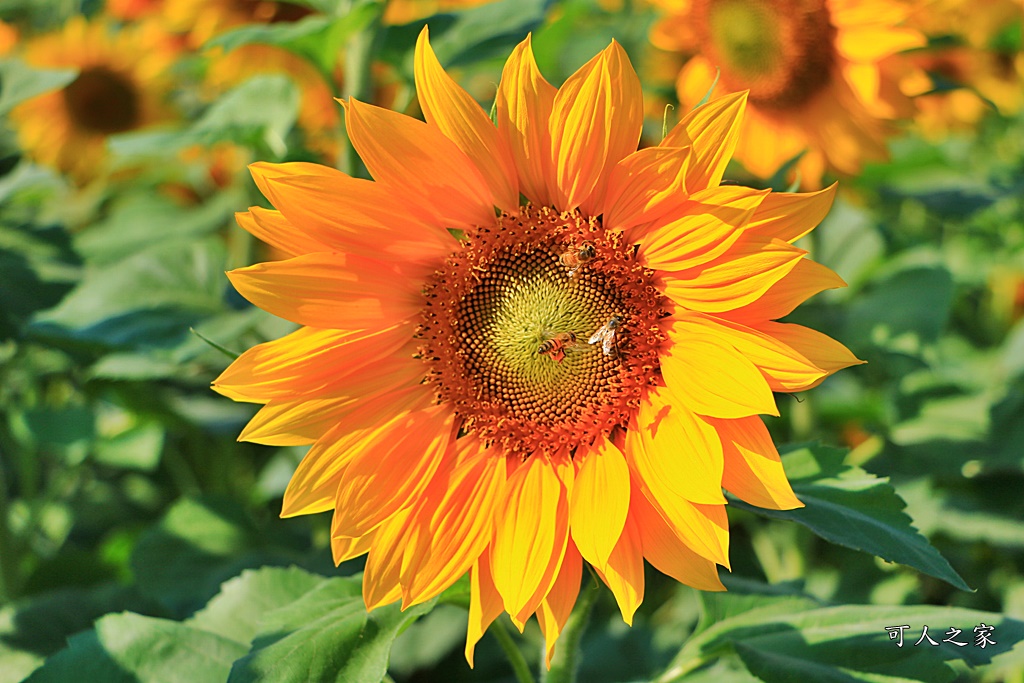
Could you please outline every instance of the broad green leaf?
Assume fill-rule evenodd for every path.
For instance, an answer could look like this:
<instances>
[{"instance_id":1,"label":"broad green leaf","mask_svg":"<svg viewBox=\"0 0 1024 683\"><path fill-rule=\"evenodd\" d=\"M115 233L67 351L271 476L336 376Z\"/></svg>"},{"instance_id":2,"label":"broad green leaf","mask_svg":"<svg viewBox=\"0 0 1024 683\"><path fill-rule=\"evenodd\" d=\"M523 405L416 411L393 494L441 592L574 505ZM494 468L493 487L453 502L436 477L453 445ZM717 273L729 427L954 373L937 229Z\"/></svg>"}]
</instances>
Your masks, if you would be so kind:
<instances>
[{"instance_id":1,"label":"broad green leaf","mask_svg":"<svg viewBox=\"0 0 1024 683\"><path fill-rule=\"evenodd\" d=\"M378 683L386 673L389 653L394 639L403 628L433 607L433 601L401 611L397 603L366 613L361 594L361 576L331 579L314 587L302 596L285 606L265 612L259 620L259 628L250 654L235 662L228 683L267 683L281 681L311 681L349 683Z\"/></svg>"},{"instance_id":2,"label":"broad green leaf","mask_svg":"<svg viewBox=\"0 0 1024 683\"><path fill-rule=\"evenodd\" d=\"M17 683L42 664L46 657L64 648L68 637L75 633L91 627L94 620L108 612L123 610L132 607L138 608L139 598L133 591L117 586L104 585L85 589L67 588L44 595L25 599L9 604L0 609L0 683Z\"/></svg>"},{"instance_id":3,"label":"broad green leaf","mask_svg":"<svg viewBox=\"0 0 1024 683\"><path fill-rule=\"evenodd\" d=\"M36 229L31 226L9 227L0 225L0 336L0 340L17 336L26 322L36 313L57 305L73 287L78 274L77 258L72 251L67 233L59 228Z\"/></svg>"},{"instance_id":4,"label":"broad green leaf","mask_svg":"<svg viewBox=\"0 0 1024 683\"><path fill-rule=\"evenodd\" d=\"M176 622L127 612L105 616L97 622L94 630L71 637L68 648L52 657L28 679L27 683L65 683L70 680L80 683L220 683L225 680L233 661L245 653L245 646L232 640Z\"/></svg>"},{"instance_id":5,"label":"broad green leaf","mask_svg":"<svg viewBox=\"0 0 1024 683\"><path fill-rule=\"evenodd\" d=\"M61 88L70 83L77 77L77 71L73 69L39 69L31 67L19 59L8 58L0 61L0 115L5 115L15 106L26 100L56 89Z\"/></svg>"},{"instance_id":6,"label":"broad green leaf","mask_svg":"<svg viewBox=\"0 0 1024 683\"><path fill-rule=\"evenodd\" d=\"M1024 623L998 614L960 608L912 605L815 607L799 600L761 596L752 603L746 595L742 607L719 606L717 612L730 615L690 638L660 681L689 680L685 673L735 652L758 678L769 683L816 681L892 683L911 681L945 683L956 676L943 662L962 660L972 666L982 666L1009 652L1024 639ZM994 627L986 647L979 647L974 628L983 625ZM906 625L902 648L886 627ZM706 603L730 603L734 598L729 594L703 596ZM923 640L916 646L926 625L936 647ZM967 644L963 646L943 642L947 637ZM951 627L962 631L958 636L950 631Z\"/></svg>"},{"instance_id":7,"label":"broad green leaf","mask_svg":"<svg viewBox=\"0 0 1024 683\"><path fill-rule=\"evenodd\" d=\"M888 561L901 563L947 582L963 590L972 590L942 556L914 527L910 518L903 511L905 504L887 479L877 477L857 467L843 465L844 451L816 445L796 447L783 455L783 463L798 498L806 507L787 511L766 510L737 501L732 503L764 516L800 522L827 541L876 555Z\"/></svg>"},{"instance_id":8,"label":"broad green leaf","mask_svg":"<svg viewBox=\"0 0 1024 683\"><path fill-rule=\"evenodd\" d=\"M248 646L259 631L259 624L264 614L289 605L330 579L310 573L296 567L280 568L264 567L256 570L248 570L223 584L220 592L209 603L186 622L191 626L222 635Z\"/></svg>"}]
</instances>

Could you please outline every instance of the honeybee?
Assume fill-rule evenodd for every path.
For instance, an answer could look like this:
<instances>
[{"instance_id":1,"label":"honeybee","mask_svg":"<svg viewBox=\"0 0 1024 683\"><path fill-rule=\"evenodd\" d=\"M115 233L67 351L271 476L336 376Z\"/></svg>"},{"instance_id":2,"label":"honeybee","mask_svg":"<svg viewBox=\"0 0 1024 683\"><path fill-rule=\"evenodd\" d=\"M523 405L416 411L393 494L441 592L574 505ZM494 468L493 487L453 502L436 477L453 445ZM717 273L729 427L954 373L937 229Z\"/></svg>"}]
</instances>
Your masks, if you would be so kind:
<instances>
[{"instance_id":1,"label":"honeybee","mask_svg":"<svg viewBox=\"0 0 1024 683\"><path fill-rule=\"evenodd\" d=\"M555 361L560 363L565 357L565 349L576 346L577 342L577 337L573 331L558 333L542 342L537 349L539 355L548 355Z\"/></svg>"},{"instance_id":2,"label":"honeybee","mask_svg":"<svg viewBox=\"0 0 1024 683\"><path fill-rule=\"evenodd\" d=\"M568 269L569 277L573 278L582 266L595 258L596 252L594 245L589 242L584 242L577 248L571 249L561 254L559 257L560 262Z\"/></svg>"},{"instance_id":3,"label":"honeybee","mask_svg":"<svg viewBox=\"0 0 1024 683\"><path fill-rule=\"evenodd\" d=\"M602 345L603 353L607 356L616 356L618 352L616 340L616 333L622 321L621 316L614 316L596 332L589 339L587 343L593 345L600 341Z\"/></svg>"}]
</instances>

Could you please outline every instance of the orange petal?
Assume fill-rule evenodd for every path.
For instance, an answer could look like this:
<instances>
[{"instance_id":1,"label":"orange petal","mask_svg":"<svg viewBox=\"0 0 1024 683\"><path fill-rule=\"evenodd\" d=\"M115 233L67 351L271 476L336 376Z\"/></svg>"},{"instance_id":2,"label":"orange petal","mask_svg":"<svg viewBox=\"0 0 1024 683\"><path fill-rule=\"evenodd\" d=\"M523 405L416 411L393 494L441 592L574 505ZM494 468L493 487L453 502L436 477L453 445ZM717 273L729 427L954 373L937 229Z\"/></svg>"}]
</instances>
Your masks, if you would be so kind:
<instances>
[{"instance_id":1,"label":"orange petal","mask_svg":"<svg viewBox=\"0 0 1024 683\"><path fill-rule=\"evenodd\" d=\"M680 271L703 265L725 253L745 232L744 228L769 191L760 191L738 186L723 186L695 193L680 210L681 216L650 230L643 235L639 258L646 267L667 271Z\"/></svg>"},{"instance_id":2,"label":"orange petal","mask_svg":"<svg viewBox=\"0 0 1024 683\"><path fill-rule=\"evenodd\" d=\"M616 544L624 526L628 510L629 492L629 470L622 452L606 438L602 437L593 448L580 447L574 460L579 463L579 469L575 476L570 505L570 526L572 537L581 554L595 567L603 568Z\"/></svg>"},{"instance_id":3,"label":"orange petal","mask_svg":"<svg viewBox=\"0 0 1024 683\"><path fill-rule=\"evenodd\" d=\"M475 646L493 621L501 614L503 607L502 598L494 584L490 566L490 551L484 551L470 571L471 592L465 656L470 667L473 668Z\"/></svg>"},{"instance_id":4,"label":"orange petal","mask_svg":"<svg viewBox=\"0 0 1024 683\"><path fill-rule=\"evenodd\" d=\"M422 493L439 465L447 449L455 418L449 406L441 405L400 415L374 429L373 438L368 438L345 470L338 487L332 533L345 536L356 537L364 535Z\"/></svg>"},{"instance_id":5,"label":"orange petal","mask_svg":"<svg viewBox=\"0 0 1024 683\"><path fill-rule=\"evenodd\" d=\"M273 314L301 325L349 330L369 330L385 328L418 315L423 300L416 282L410 282L399 267L384 262L348 254L314 253L282 261L258 264L228 272L228 278L239 293L257 306Z\"/></svg>"},{"instance_id":6,"label":"orange petal","mask_svg":"<svg viewBox=\"0 0 1024 683\"><path fill-rule=\"evenodd\" d=\"M372 257L424 261L435 261L447 255L455 245L450 233L438 226L434 218L424 214L422 208L408 204L407 196L383 184L352 177L334 169L326 169L315 174L301 173L305 166L290 163L272 164L262 162L249 166L254 178L261 178L260 186L268 198L289 220L312 238L338 251Z\"/></svg>"},{"instance_id":7,"label":"orange petal","mask_svg":"<svg viewBox=\"0 0 1024 683\"><path fill-rule=\"evenodd\" d=\"M429 43L428 27L424 26L418 37L415 50L414 73L418 98L426 120L437 128L463 151L480 171L494 198L494 203L507 212L514 213L518 211L519 201L518 179L510 152L489 117L474 99L444 71Z\"/></svg>"},{"instance_id":8,"label":"orange petal","mask_svg":"<svg viewBox=\"0 0 1024 683\"><path fill-rule=\"evenodd\" d=\"M813 230L828 213L834 200L837 182L830 186L819 191L810 193L795 193L773 192L767 195L758 207L746 228L746 233L767 239L777 239L791 243Z\"/></svg>"},{"instance_id":9,"label":"orange petal","mask_svg":"<svg viewBox=\"0 0 1024 683\"><path fill-rule=\"evenodd\" d=\"M609 176L603 223L607 230L619 229L627 231L634 227L651 221L680 206L687 196L685 182L690 152L688 147L651 147L634 152L620 161L612 168ZM636 238L630 232L627 242Z\"/></svg>"},{"instance_id":10,"label":"orange petal","mask_svg":"<svg viewBox=\"0 0 1024 683\"><path fill-rule=\"evenodd\" d=\"M805 258L799 260L791 271L768 289L761 297L744 306L722 313L722 316L749 324L756 324L786 316L807 299L824 290L845 287L846 283L832 270L814 261Z\"/></svg>"},{"instance_id":11,"label":"orange petal","mask_svg":"<svg viewBox=\"0 0 1024 683\"><path fill-rule=\"evenodd\" d=\"M513 473L507 483L505 500L498 506L494 539L491 549L491 565L494 583L502 597L505 610L522 624L544 597L563 557L568 533L568 501L565 486L556 474L549 457L543 453L535 453ZM536 595L543 588L544 594Z\"/></svg>"},{"instance_id":12,"label":"orange petal","mask_svg":"<svg viewBox=\"0 0 1024 683\"><path fill-rule=\"evenodd\" d=\"M545 206L554 204L554 174L552 168L551 135L548 125L551 115L556 89L547 82L540 73L533 55L530 35L513 50L505 65L496 99L497 122L499 134L506 142L514 159L520 183L520 191L535 205Z\"/></svg>"},{"instance_id":13,"label":"orange petal","mask_svg":"<svg viewBox=\"0 0 1024 683\"><path fill-rule=\"evenodd\" d=\"M751 361L740 354L723 338L703 329L698 325L686 324L668 329L671 344L659 360L666 384L680 402L699 415L728 418L743 417L758 414L779 415L768 384L761 373Z\"/></svg>"},{"instance_id":14,"label":"orange petal","mask_svg":"<svg viewBox=\"0 0 1024 683\"><path fill-rule=\"evenodd\" d=\"M373 365L375 375L388 374L387 365L416 364L421 372L426 371L422 361L412 358L415 350L411 342L414 329L411 325L398 325L372 332L319 329L304 327L280 339L257 345L244 352L213 382L213 390L234 399L257 402L322 395L340 389L339 384L367 366ZM354 395L351 391L337 391L333 394ZM398 353L403 345L409 346L406 352Z\"/></svg>"},{"instance_id":15,"label":"orange petal","mask_svg":"<svg viewBox=\"0 0 1024 683\"><path fill-rule=\"evenodd\" d=\"M806 388L816 386L828 376L844 368L866 363L859 359L842 344L824 334L796 324L768 322L758 325L757 329L791 347L824 371L826 375Z\"/></svg>"},{"instance_id":16,"label":"orange petal","mask_svg":"<svg viewBox=\"0 0 1024 683\"><path fill-rule=\"evenodd\" d=\"M579 591L582 572L582 557L571 539L567 546L564 559L556 580L547 596L541 603L537 611L537 619L545 639L546 647L546 665L549 670L557 640L569 617L575 604Z\"/></svg>"},{"instance_id":17,"label":"orange petal","mask_svg":"<svg viewBox=\"0 0 1024 683\"><path fill-rule=\"evenodd\" d=\"M665 294L687 309L714 313L731 310L751 303L759 298L773 285L791 271L807 252L779 240L764 240L759 238L744 236L723 255L699 267L665 275Z\"/></svg>"},{"instance_id":18,"label":"orange petal","mask_svg":"<svg viewBox=\"0 0 1024 683\"><path fill-rule=\"evenodd\" d=\"M634 476L635 486L641 491L646 499L678 537L692 550L701 556L713 562L728 566L728 545L729 541L728 522L724 505L703 505L693 504L668 490L657 480L648 481ZM637 442L639 436L631 429L627 434L626 441L627 453L638 447Z\"/></svg>"},{"instance_id":19,"label":"orange petal","mask_svg":"<svg viewBox=\"0 0 1024 683\"><path fill-rule=\"evenodd\" d=\"M604 570L595 568L614 595L625 623L631 625L636 610L642 602L645 588L642 545L639 531L633 519L627 518L624 528Z\"/></svg>"},{"instance_id":20,"label":"orange petal","mask_svg":"<svg viewBox=\"0 0 1024 683\"><path fill-rule=\"evenodd\" d=\"M402 570L403 608L431 599L449 586L469 569L492 540L494 531L493 520L497 504L503 497L506 480L505 458L497 448L487 448L473 435L456 441L458 463L452 473L438 474L415 508L413 525L407 540Z\"/></svg>"},{"instance_id":21,"label":"orange petal","mask_svg":"<svg viewBox=\"0 0 1024 683\"><path fill-rule=\"evenodd\" d=\"M284 494L281 517L320 512L334 508L342 476L350 462L365 449L371 447L382 436L379 425L392 423L396 417L425 409L433 403L433 394L427 387L417 385L402 390L381 392L374 396L364 397L354 400L342 419L335 418L330 429L317 441L302 459L291 478Z\"/></svg>"},{"instance_id":22,"label":"orange petal","mask_svg":"<svg viewBox=\"0 0 1024 683\"><path fill-rule=\"evenodd\" d=\"M718 78L718 69L705 58L698 54L688 60L679 71L676 82L676 89L679 102L684 109L693 109L708 93L714 84L716 90L721 94L723 87ZM673 144L667 146L673 146L679 139L688 137L685 127L681 128L677 124L670 133Z\"/></svg>"},{"instance_id":23,"label":"orange petal","mask_svg":"<svg viewBox=\"0 0 1024 683\"><path fill-rule=\"evenodd\" d=\"M713 427L696 415L666 387L653 387L641 401L636 420L639 434L638 447L628 450L628 461L638 477L666 491L695 503L713 504L726 503L721 488L723 464L721 444Z\"/></svg>"},{"instance_id":24,"label":"orange petal","mask_svg":"<svg viewBox=\"0 0 1024 683\"><path fill-rule=\"evenodd\" d=\"M725 448L725 470L722 481L726 489L747 503L768 509L787 510L803 506L794 493L783 469L780 457L765 426L759 416L732 420L718 420L714 422L718 430Z\"/></svg>"},{"instance_id":25,"label":"orange petal","mask_svg":"<svg viewBox=\"0 0 1024 683\"><path fill-rule=\"evenodd\" d=\"M433 126L404 115L351 99L346 108L347 128L350 140L373 177L401 196L406 196L439 226L464 229L495 224L494 198L489 187L478 169L462 150Z\"/></svg>"},{"instance_id":26,"label":"orange petal","mask_svg":"<svg viewBox=\"0 0 1024 683\"><path fill-rule=\"evenodd\" d=\"M816 385L826 375L826 371L815 364L799 352L771 335L741 324L698 313L677 314L674 335L685 336L688 329L699 332L710 332L724 340L740 354L753 363L762 373L773 392L790 392L801 391Z\"/></svg>"},{"instance_id":27,"label":"orange petal","mask_svg":"<svg viewBox=\"0 0 1024 683\"><path fill-rule=\"evenodd\" d=\"M234 215L238 225L263 242L285 253L290 257L310 253L330 250L329 248L295 227L278 211L272 211L259 207L253 206L246 212L239 212Z\"/></svg>"},{"instance_id":28,"label":"orange petal","mask_svg":"<svg viewBox=\"0 0 1024 683\"><path fill-rule=\"evenodd\" d=\"M650 504L638 489L630 512L640 536L644 556L651 565L663 573L685 584L701 590L718 591L726 590L719 580L716 563L701 556L691 550Z\"/></svg>"},{"instance_id":29,"label":"orange petal","mask_svg":"<svg viewBox=\"0 0 1024 683\"><path fill-rule=\"evenodd\" d=\"M587 207L587 214L596 215L603 210L603 190L612 167L628 154L635 151L642 128L642 96L639 81L620 45L613 41L611 45L569 77L556 94L550 122L554 168L558 189L557 208L570 210L583 205L594 195L593 205Z\"/></svg>"},{"instance_id":30,"label":"orange petal","mask_svg":"<svg viewBox=\"0 0 1024 683\"><path fill-rule=\"evenodd\" d=\"M691 146L692 154L686 186L691 193L720 185L726 167L736 147L741 129L740 125L748 94L744 91L715 98L691 111L679 121L662 142L660 146L674 147L688 142Z\"/></svg>"},{"instance_id":31,"label":"orange petal","mask_svg":"<svg viewBox=\"0 0 1024 683\"><path fill-rule=\"evenodd\" d=\"M363 599L368 611L377 607L394 602L401 597L401 589L399 579L402 556L402 548L408 524L410 509L404 509L392 515L372 533L373 541L365 566L363 578Z\"/></svg>"}]
</instances>

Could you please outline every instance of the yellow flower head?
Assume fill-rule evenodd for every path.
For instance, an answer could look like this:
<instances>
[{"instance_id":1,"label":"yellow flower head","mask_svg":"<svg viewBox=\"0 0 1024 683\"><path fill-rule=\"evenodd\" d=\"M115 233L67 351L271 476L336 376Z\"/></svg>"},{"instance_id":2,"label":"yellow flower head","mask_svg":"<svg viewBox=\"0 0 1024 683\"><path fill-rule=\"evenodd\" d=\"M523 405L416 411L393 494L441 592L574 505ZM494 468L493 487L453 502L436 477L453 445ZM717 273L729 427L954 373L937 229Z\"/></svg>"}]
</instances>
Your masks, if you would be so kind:
<instances>
[{"instance_id":1,"label":"yellow flower head","mask_svg":"<svg viewBox=\"0 0 1024 683\"><path fill-rule=\"evenodd\" d=\"M752 504L780 509L799 507L761 417L778 414L772 392L803 391L856 360L841 344L802 326L775 322L809 296L844 282L790 243L813 229L830 208L835 187L811 194L775 193L720 183L736 141L746 94L722 97L689 113L658 147L636 151L642 127L641 85L623 49L614 42L556 89L540 76L528 37L508 58L497 94L497 123L441 68L423 30L415 54L415 81L426 122L350 99L345 105L348 135L375 180L362 180L312 163L253 164L253 176L276 210L253 208L237 217L244 228L292 256L228 273L236 289L259 307L304 326L288 336L247 350L213 383L216 390L230 398L264 404L240 438L270 445L312 444L285 491L283 517L333 510L332 545L337 563L368 552L363 595L369 609L399 599L407 606L433 598L469 570L472 586L467 658L489 623L505 610L519 628L535 613L551 650L575 602L585 559L611 588L628 623L643 598L645 559L664 573L699 589L722 590L716 565L728 565L728 528L723 487Z\"/></svg>"},{"instance_id":2,"label":"yellow flower head","mask_svg":"<svg viewBox=\"0 0 1024 683\"><path fill-rule=\"evenodd\" d=\"M912 114L912 102L898 90L897 82L909 67L893 57L901 51L925 45L923 34L900 25L910 10L893 0L653 0L668 11L652 30L652 41L662 49L692 55L678 75L677 92L684 109L702 100L718 76L718 92L749 91L749 113L734 156L754 174L765 178L802 151L807 150L799 166L804 182L817 187L826 168L849 174L856 173L865 159L884 159L888 119Z\"/></svg>"},{"instance_id":3,"label":"yellow flower head","mask_svg":"<svg viewBox=\"0 0 1024 683\"><path fill-rule=\"evenodd\" d=\"M143 24L114 31L111 26L101 21L91 23L81 17L74 17L59 32L38 37L26 43L24 57L30 64L43 68L74 68L79 70L77 78L63 88L28 100L14 109L11 115L22 149L35 160L69 174L80 182L96 176L104 167L107 136L140 129L172 117L164 99L170 87L165 75L177 52L177 46L153 24Z\"/></svg>"}]
</instances>

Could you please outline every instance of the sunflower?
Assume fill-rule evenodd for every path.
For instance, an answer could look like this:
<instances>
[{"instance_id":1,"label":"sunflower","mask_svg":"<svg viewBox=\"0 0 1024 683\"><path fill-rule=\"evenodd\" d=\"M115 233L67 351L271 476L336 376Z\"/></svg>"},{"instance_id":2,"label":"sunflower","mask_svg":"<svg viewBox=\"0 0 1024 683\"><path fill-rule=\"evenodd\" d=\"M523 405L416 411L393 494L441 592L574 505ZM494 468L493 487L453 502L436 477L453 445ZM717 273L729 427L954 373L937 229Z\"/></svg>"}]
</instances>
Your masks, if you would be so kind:
<instances>
[{"instance_id":1,"label":"sunflower","mask_svg":"<svg viewBox=\"0 0 1024 683\"><path fill-rule=\"evenodd\" d=\"M892 118L912 115L912 101L898 89L898 81L912 67L894 57L899 52L925 44L923 34L900 25L910 10L891 0L653 0L668 12L652 29L651 39L658 48L692 55L678 74L676 90L683 107L692 107L704 97L718 78L718 87L730 93L749 90L748 115L734 155L753 174L766 178L806 149L798 167L804 183L817 188L826 167L845 174L856 174L863 161L886 158L885 140Z\"/></svg>"},{"instance_id":2,"label":"sunflower","mask_svg":"<svg viewBox=\"0 0 1024 683\"><path fill-rule=\"evenodd\" d=\"M110 135L132 131L172 118L172 113L164 101L169 88L165 73L177 54L176 45L152 23L115 30L103 21L90 22L81 17L74 17L58 32L38 37L26 43L24 56L27 62L40 68L73 68L78 70L78 76L65 87L28 100L15 108L10 115L22 148L31 158L69 174L79 182L87 181L102 171L106 157L106 141Z\"/></svg>"},{"instance_id":3,"label":"sunflower","mask_svg":"<svg viewBox=\"0 0 1024 683\"><path fill-rule=\"evenodd\" d=\"M383 18L383 22L388 25L400 25L405 24L440 13L445 13L467 9L491 3L496 0L390 0L387 4Z\"/></svg>"},{"instance_id":4,"label":"sunflower","mask_svg":"<svg viewBox=\"0 0 1024 683\"><path fill-rule=\"evenodd\" d=\"M415 50L415 83L426 122L354 100L345 103L348 135L375 180L364 180L309 163L253 164L255 182L276 209L253 208L237 216L242 227L293 257L229 272L234 287L254 304L301 326L295 333L245 351L214 383L215 391L237 400L264 404L239 438L269 445L313 444L286 488L282 517L333 510L331 545L336 563L367 553L362 594L369 609L400 599L405 607L433 598L468 571L472 581L466 659L492 620L505 610L519 629L535 613L551 650L575 602L585 559L614 593L625 621L630 623L644 592L644 560L681 582L704 590L722 590L716 565L728 566L729 531L722 487L751 504L780 509L799 507L760 414L778 415L773 393L803 391L857 360L842 345L809 328L775 321L813 294L845 283L790 243L813 229L831 206L835 186L810 194L775 193L719 183L737 140L746 94L718 98L686 115L658 147L636 151L642 127L642 89L626 53L614 42L556 89L540 76L528 37L509 57L496 96L497 123L440 67L423 30Z\"/></svg>"}]
</instances>

